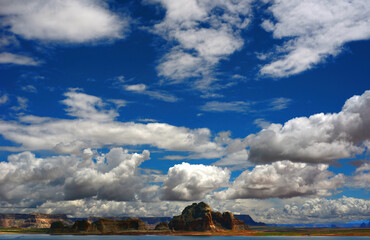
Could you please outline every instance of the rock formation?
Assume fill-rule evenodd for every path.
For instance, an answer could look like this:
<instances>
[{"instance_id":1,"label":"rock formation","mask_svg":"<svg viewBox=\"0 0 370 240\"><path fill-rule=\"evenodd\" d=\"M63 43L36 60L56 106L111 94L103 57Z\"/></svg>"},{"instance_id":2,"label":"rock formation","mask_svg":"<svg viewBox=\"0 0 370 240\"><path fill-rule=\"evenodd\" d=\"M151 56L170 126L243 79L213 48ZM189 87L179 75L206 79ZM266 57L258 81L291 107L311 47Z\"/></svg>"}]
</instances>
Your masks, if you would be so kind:
<instances>
[{"instance_id":1,"label":"rock formation","mask_svg":"<svg viewBox=\"0 0 370 240\"><path fill-rule=\"evenodd\" d=\"M137 218L130 218L123 220L116 221L114 220L108 219L104 219L104 218L92 223L92 231L98 231L103 233L110 232L118 232L130 230L146 230L146 227L143 221Z\"/></svg>"},{"instance_id":2,"label":"rock formation","mask_svg":"<svg viewBox=\"0 0 370 240\"><path fill-rule=\"evenodd\" d=\"M89 233L93 234L95 233L99 234L112 233L118 233L126 231L135 230L145 230L147 229L144 222L137 218L130 218L123 220L115 220L103 218L99 220L92 223L86 220L78 220L71 226L67 226L60 222L56 222L52 224L50 228L49 233L53 234L68 233Z\"/></svg>"},{"instance_id":3,"label":"rock formation","mask_svg":"<svg viewBox=\"0 0 370 240\"><path fill-rule=\"evenodd\" d=\"M83 231L85 232L90 231L92 230L92 226L91 223L84 219L83 220L79 221L81 220L76 220L72 227L72 231L75 232L79 232Z\"/></svg>"},{"instance_id":4,"label":"rock formation","mask_svg":"<svg viewBox=\"0 0 370 240\"><path fill-rule=\"evenodd\" d=\"M168 226L167 222L161 222L155 226L155 230L161 230L161 231L165 230L169 230L169 224Z\"/></svg>"},{"instance_id":5,"label":"rock formation","mask_svg":"<svg viewBox=\"0 0 370 240\"><path fill-rule=\"evenodd\" d=\"M69 220L65 214L49 214L33 213L31 214L0 214L0 227L3 228L49 228L53 222L61 221L64 224L70 224L73 222Z\"/></svg>"},{"instance_id":6,"label":"rock formation","mask_svg":"<svg viewBox=\"0 0 370 240\"><path fill-rule=\"evenodd\" d=\"M194 203L184 209L181 215L173 217L169 224L169 229L177 231L210 231L231 230L238 231L245 230L249 229L247 225L242 221L234 217L231 212L226 212L222 214L219 212L213 212L209 206L203 202L198 203Z\"/></svg>"},{"instance_id":7,"label":"rock formation","mask_svg":"<svg viewBox=\"0 0 370 240\"><path fill-rule=\"evenodd\" d=\"M149 229L155 229L155 225L156 227L159 223L164 222L168 223L172 218L173 217L139 217L146 225Z\"/></svg>"},{"instance_id":8,"label":"rock formation","mask_svg":"<svg viewBox=\"0 0 370 240\"><path fill-rule=\"evenodd\" d=\"M63 222L59 221L55 222L53 222L50 227L49 232L50 233L64 233L69 232L71 231L70 227L66 226Z\"/></svg>"}]
</instances>

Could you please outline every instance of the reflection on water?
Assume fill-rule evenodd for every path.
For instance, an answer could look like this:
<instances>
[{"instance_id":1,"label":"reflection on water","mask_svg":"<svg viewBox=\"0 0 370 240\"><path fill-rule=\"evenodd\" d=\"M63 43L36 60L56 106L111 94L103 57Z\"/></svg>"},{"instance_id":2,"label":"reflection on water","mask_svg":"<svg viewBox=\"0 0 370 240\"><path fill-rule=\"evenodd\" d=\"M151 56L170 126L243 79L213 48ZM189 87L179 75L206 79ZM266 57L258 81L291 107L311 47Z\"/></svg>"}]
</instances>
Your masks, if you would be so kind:
<instances>
[{"instance_id":1,"label":"reflection on water","mask_svg":"<svg viewBox=\"0 0 370 240\"><path fill-rule=\"evenodd\" d=\"M69 240L73 239L82 240L88 239L89 240L149 240L198 240L196 239L204 240L281 240L285 239L290 240L354 240L369 240L370 237L326 237L328 236L318 237L315 236L311 237L302 237L280 236L264 236L260 237L242 236L157 236L159 235L153 236L150 235L142 236L95 236L91 235L87 236L81 236L65 235L59 236L43 234L0 234L0 240L16 239L29 240L44 240L48 239L57 240Z\"/></svg>"}]
</instances>

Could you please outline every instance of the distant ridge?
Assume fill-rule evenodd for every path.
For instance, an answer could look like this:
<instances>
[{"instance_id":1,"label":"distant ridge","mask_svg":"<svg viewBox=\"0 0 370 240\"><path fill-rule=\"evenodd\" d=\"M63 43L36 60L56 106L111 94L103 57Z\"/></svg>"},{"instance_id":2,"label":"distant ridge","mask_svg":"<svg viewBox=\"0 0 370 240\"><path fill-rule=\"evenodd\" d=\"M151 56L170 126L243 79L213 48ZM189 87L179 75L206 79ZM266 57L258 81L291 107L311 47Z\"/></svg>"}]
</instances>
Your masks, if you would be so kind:
<instances>
[{"instance_id":1,"label":"distant ridge","mask_svg":"<svg viewBox=\"0 0 370 240\"><path fill-rule=\"evenodd\" d=\"M8 214L0 213L0 228L49 228L52 222L60 221L64 223L65 224L69 224L74 223L64 214L44 214L40 213L22 214Z\"/></svg>"},{"instance_id":2,"label":"distant ridge","mask_svg":"<svg viewBox=\"0 0 370 240\"><path fill-rule=\"evenodd\" d=\"M85 219L90 222L94 222L104 217L92 216L85 218L68 218L66 214L44 214L40 213L24 214L0 214L0 228L49 228L52 222L58 221L62 221L64 224L69 225L78 220L81 221ZM136 217L143 221L148 227L150 229L154 228L156 225L162 222L167 222L168 224L173 217ZM249 226L265 226L265 224L260 222L256 222L248 215L235 215L233 216L245 222ZM130 217L125 217L109 216L103 218L114 220L124 220Z\"/></svg>"},{"instance_id":3,"label":"distant ridge","mask_svg":"<svg viewBox=\"0 0 370 240\"><path fill-rule=\"evenodd\" d=\"M370 220L366 220L368 221L360 221L345 223L333 223L313 224L298 224L300 223L294 224L266 224L267 226L286 227L298 227L317 228L363 228L370 228Z\"/></svg>"},{"instance_id":4,"label":"distant ridge","mask_svg":"<svg viewBox=\"0 0 370 240\"><path fill-rule=\"evenodd\" d=\"M266 224L262 222L255 222L252 218L251 216L247 215L240 215L234 214L235 217L245 222L245 224L249 225L250 226L266 226Z\"/></svg>"}]
</instances>

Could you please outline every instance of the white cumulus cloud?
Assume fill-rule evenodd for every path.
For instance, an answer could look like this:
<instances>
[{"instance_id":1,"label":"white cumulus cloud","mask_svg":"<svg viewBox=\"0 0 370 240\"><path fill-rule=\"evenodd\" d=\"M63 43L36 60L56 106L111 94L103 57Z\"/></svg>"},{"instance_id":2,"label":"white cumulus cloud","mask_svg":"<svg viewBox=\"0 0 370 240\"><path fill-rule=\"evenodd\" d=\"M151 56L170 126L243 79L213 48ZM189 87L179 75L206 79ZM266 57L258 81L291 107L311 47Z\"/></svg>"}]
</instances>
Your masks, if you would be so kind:
<instances>
[{"instance_id":1,"label":"white cumulus cloud","mask_svg":"<svg viewBox=\"0 0 370 240\"><path fill-rule=\"evenodd\" d=\"M118 115L116 111L112 109L108 110L104 109L104 103L102 99L95 96L90 95L80 92L76 89L72 89L64 94L67 98L61 102L67 106L66 112L70 115L78 118L85 119L90 119L94 121L110 121Z\"/></svg>"},{"instance_id":2,"label":"white cumulus cloud","mask_svg":"<svg viewBox=\"0 0 370 240\"><path fill-rule=\"evenodd\" d=\"M325 222L329 223L338 222L346 222L362 220L368 220L370 212L370 200L353 198L344 196L344 197L336 199L315 198L302 201L288 203L282 208L270 208L262 213L258 213L258 217L266 222L295 223L306 223Z\"/></svg>"},{"instance_id":3,"label":"white cumulus cloud","mask_svg":"<svg viewBox=\"0 0 370 240\"><path fill-rule=\"evenodd\" d=\"M272 32L274 38L284 40L284 44L276 49L277 53L276 59L262 67L261 74L276 77L284 77L299 73L311 68L317 64L323 61L330 56L335 56L341 52L345 44L352 41L365 40L370 39L370 6L367 0L273 0L271 5L268 9L272 15L272 19L266 19L262 24L265 30Z\"/></svg>"},{"instance_id":4,"label":"white cumulus cloud","mask_svg":"<svg viewBox=\"0 0 370 240\"><path fill-rule=\"evenodd\" d=\"M67 106L66 110L69 115L77 118L75 119L62 119L42 118L42 121L34 121L28 125L21 122L7 121L0 121L0 131L2 136L8 140L21 145L20 147L5 146L1 146L0 149L12 151L35 150L51 150L60 153L79 153L81 149L89 147L92 148L99 148L108 146L137 145L150 145L162 149L173 151L188 151L193 153L216 152L220 152L224 148L211 140L212 135L208 128L191 129L184 127L178 127L164 123L147 123L121 122L113 120L118 114L115 109L110 109L106 102L98 97L86 94L73 89L65 93L66 99L61 102ZM15 110L21 110L20 106L16 106ZM23 100L23 98L19 98L18 101ZM34 115L31 119L35 119Z\"/></svg>"},{"instance_id":5,"label":"white cumulus cloud","mask_svg":"<svg viewBox=\"0 0 370 240\"><path fill-rule=\"evenodd\" d=\"M32 152L24 152L7 156L9 161L0 163L0 171L1 175L0 180L0 201L16 202L28 200L35 203L50 200L54 201L83 199L94 197L99 199L112 200L133 200L145 188L146 176L139 173L138 167L143 161L148 160L150 155L149 151L145 150L140 154L135 152L131 154L121 148L113 148L106 154L98 154L90 149L84 149L82 156L65 156L61 155L44 158L37 158Z\"/></svg>"},{"instance_id":6,"label":"white cumulus cloud","mask_svg":"<svg viewBox=\"0 0 370 240\"><path fill-rule=\"evenodd\" d=\"M344 183L344 176L340 174L333 176L334 174L327 170L328 165L322 164L312 165L304 163L295 163L288 161L281 161L266 165L258 165L251 171L246 170L238 176L228 189L214 194L217 197L223 199L254 198L289 198L297 196L324 196L331 195L331 191L342 186Z\"/></svg>"},{"instance_id":7,"label":"white cumulus cloud","mask_svg":"<svg viewBox=\"0 0 370 240\"><path fill-rule=\"evenodd\" d=\"M154 26L153 32L161 36L166 40L175 44L170 49L168 53L163 56L157 68L159 76L161 76L167 81L171 83L177 83L185 81L191 78L196 78L191 84L204 92L215 81L214 72L215 68L221 59L226 59L232 54L242 48L244 42L240 35L240 31L246 28L249 22L249 18L251 13L250 0L224 1L208 1L184 0L180 1L162 0L154 0L150 2L159 3L166 11L165 18L159 23Z\"/></svg>"},{"instance_id":8,"label":"white cumulus cloud","mask_svg":"<svg viewBox=\"0 0 370 240\"><path fill-rule=\"evenodd\" d=\"M347 100L339 113L321 113L313 115L309 117L300 117L292 119L284 124L272 124L255 135L251 135L246 138L250 145L249 160L258 163L265 163L282 160L290 160L296 162L328 163L335 159L348 158L366 150L362 143L370 138L370 133L368 130L370 127L370 91L366 91L361 95L356 95Z\"/></svg>"},{"instance_id":9,"label":"white cumulus cloud","mask_svg":"<svg viewBox=\"0 0 370 240\"><path fill-rule=\"evenodd\" d=\"M81 43L102 40L113 40L123 38L129 27L129 22L128 18L123 18L109 10L107 3L99 0L86 1L76 0L60 0L50 1L36 0L32 1L22 0L16 1L8 0L0 1L0 15L2 15L2 26L7 27L9 31L26 39L37 40L61 42L62 43Z\"/></svg>"},{"instance_id":10,"label":"white cumulus cloud","mask_svg":"<svg viewBox=\"0 0 370 240\"><path fill-rule=\"evenodd\" d=\"M361 166L357 168L353 176L351 176L347 182L347 186L351 187L360 188L365 188L367 191L370 187L370 163L366 162L361 165Z\"/></svg>"},{"instance_id":11,"label":"white cumulus cloud","mask_svg":"<svg viewBox=\"0 0 370 240\"><path fill-rule=\"evenodd\" d=\"M230 172L229 170L214 166L208 166L200 164L199 165L186 163L182 163L174 166L169 169L166 178L163 183L161 191L163 200L199 200L205 197L205 195L226 185L230 177Z\"/></svg>"}]
</instances>

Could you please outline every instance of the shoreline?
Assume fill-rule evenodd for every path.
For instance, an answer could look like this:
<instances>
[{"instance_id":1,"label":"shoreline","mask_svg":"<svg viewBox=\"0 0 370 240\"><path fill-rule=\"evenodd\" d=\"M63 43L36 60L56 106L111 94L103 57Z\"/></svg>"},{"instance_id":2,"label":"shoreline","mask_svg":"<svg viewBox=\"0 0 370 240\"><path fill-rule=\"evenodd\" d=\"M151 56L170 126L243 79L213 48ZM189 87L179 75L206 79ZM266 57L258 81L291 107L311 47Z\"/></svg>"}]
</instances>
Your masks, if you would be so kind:
<instances>
[{"instance_id":1,"label":"shoreline","mask_svg":"<svg viewBox=\"0 0 370 240\"><path fill-rule=\"evenodd\" d=\"M326 229L318 228L314 228L304 229L298 228L300 229L291 229L288 231L278 231L274 230L264 231L255 230L237 231L200 232L192 231L180 231L176 232L170 231L158 231L154 230L140 231L129 231L114 233L100 233L96 232L72 233L57 233L49 234L46 230L34 229L26 230L28 229L8 229L4 230L0 229L0 234L37 234L60 235L79 235L83 236L94 235L98 236L100 235L104 236L105 235L158 235L181 236L256 236L295 236L299 237L310 236L331 236L336 237L340 236L353 237L370 237L370 228L353 229L339 228L340 229L332 228Z\"/></svg>"}]
</instances>

